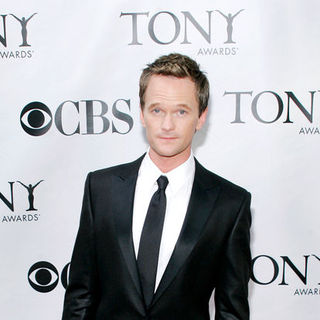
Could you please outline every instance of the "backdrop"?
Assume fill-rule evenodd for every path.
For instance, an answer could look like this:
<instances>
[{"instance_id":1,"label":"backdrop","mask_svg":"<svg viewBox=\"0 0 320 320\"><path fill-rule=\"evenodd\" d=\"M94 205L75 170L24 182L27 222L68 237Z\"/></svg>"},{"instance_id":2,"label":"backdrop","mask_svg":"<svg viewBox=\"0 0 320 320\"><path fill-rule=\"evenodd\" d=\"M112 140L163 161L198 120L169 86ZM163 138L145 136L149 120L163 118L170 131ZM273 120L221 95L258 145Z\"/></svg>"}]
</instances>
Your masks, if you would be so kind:
<instances>
[{"instance_id":1,"label":"backdrop","mask_svg":"<svg viewBox=\"0 0 320 320\"><path fill-rule=\"evenodd\" d=\"M253 265L250 295L251 319L317 319L320 294L319 209L319 168L320 110L319 71L320 5L318 1L267 0L253 1L168 1L77 1L3 0L0 13L0 122L1 156L0 179L0 306L2 319L56 320L60 318L70 258L78 226L84 181L89 171L133 160L143 153L147 146L139 119L138 78L145 65L161 55L176 52L186 54L197 60L206 72L211 84L211 98L209 119L204 129L195 136L194 152L201 163L209 169L246 188L252 193L252 245Z\"/></svg>"}]
</instances>

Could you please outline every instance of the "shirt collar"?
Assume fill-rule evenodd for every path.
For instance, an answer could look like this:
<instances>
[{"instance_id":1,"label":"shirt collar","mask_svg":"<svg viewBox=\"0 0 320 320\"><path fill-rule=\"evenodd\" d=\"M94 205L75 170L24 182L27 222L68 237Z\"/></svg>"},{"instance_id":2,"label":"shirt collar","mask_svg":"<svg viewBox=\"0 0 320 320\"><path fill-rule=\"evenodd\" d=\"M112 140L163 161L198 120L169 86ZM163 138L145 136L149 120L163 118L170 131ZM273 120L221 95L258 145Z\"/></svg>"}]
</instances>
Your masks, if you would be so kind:
<instances>
[{"instance_id":1,"label":"shirt collar","mask_svg":"<svg viewBox=\"0 0 320 320\"><path fill-rule=\"evenodd\" d=\"M143 179L146 183L150 183L151 186L156 183L156 181L159 177L159 176L163 175L167 177L169 181L168 188L174 193L178 191L182 186L188 183L193 183L194 176L195 172L195 162L194 157L192 151L188 159L183 163L174 169L164 174L154 163L151 159L149 155L149 149L141 164L139 171L139 179Z\"/></svg>"}]
</instances>

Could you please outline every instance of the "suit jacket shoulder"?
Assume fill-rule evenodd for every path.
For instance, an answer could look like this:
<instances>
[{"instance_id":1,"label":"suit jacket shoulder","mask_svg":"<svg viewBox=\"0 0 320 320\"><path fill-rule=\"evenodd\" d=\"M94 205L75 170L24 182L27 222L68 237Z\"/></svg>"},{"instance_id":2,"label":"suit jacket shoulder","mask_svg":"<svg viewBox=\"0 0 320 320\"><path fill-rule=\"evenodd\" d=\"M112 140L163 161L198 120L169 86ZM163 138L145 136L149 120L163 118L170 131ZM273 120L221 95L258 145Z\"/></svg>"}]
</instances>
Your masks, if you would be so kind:
<instances>
[{"instance_id":1,"label":"suit jacket shoulder","mask_svg":"<svg viewBox=\"0 0 320 320\"><path fill-rule=\"evenodd\" d=\"M109 182L111 183L112 177L116 176L121 179L125 179L132 176L137 176L140 165L144 155L143 155L134 161L106 168L100 169L94 171L89 173L87 179L87 183L96 190L99 190L99 188Z\"/></svg>"},{"instance_id":2,"label":"suit jacket shoulder","mask_svg":"<svg viewBox=\"0 0 320 320\"><path fill-rule=\"evenodd\" d=\"M135 171L139 169L142 160L144 156L143 154L142 156L132 162L124 163L106 168L96 170L90 173L93 177L98 178L110 175L118 175L120 176L130 174Z\"/></svg>"},{"instance_id":3,"label":"suit jacket shoulder","mask_svg":"<svg viewBox=\"0 0 320 320\"><path fill-rule=\"evenodd\" d=\"M205 188L219 187L221 192L228 194L231 198L234 197L242 197L247 196L250 194L247 190L240 186L210 171L204 167L196 160L196 170L195 179Z\"/></svg>"}]
</instances>

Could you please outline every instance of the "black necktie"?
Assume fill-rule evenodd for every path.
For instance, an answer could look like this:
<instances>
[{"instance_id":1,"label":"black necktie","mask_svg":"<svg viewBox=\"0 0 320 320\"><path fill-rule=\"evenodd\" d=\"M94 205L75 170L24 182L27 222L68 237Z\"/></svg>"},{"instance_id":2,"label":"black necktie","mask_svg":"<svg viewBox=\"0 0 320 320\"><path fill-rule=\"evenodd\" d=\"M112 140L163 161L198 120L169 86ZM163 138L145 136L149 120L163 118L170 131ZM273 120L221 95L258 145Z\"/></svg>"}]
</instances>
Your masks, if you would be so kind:
<instances>
[{"instance_id":1,"label":"black necktie","mask_svg":"<svg viewBox=\"0 0 320 320\"><path fill-rule=\"evenodd\" d=\"M166 199L165 190L168 184L168 179L164 176L160 176L157 181L159 189L153 194L151 199L145 220L140 240L137 262L144 297L146 306L150 306L154 292L160 244L166 208Z\"/></svg>"}]
</instances>

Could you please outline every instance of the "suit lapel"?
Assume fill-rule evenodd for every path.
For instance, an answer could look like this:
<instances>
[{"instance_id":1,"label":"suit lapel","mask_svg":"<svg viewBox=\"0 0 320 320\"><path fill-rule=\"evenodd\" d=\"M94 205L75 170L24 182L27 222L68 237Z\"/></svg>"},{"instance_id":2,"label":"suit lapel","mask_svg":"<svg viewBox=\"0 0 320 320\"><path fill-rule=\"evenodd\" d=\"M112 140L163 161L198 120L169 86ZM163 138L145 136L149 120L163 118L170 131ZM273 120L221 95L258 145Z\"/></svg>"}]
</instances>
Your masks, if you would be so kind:
<instances>
[{"instance_id":1,"label":"suit lapel","mask_svg":"<svg viewBox=\"0 0 320 320\"><path fill-rule=\"evenodd\" d=\"M132 230L132 219L134 196L135 189L138 172L143 156L126 167L120 174L113 177L113 202L114 200L113 213L117 235L122 254L128 268L130 274L138 292L141 295L140 281L136 264L136 261L133 243Z\"/></svg>"},{"instance_id":2,"label":"suit lapel","mask_svg":"<svg viewBox=\"0 0 320 320\"><path fill-rule=\"evenodd\" d=\"M173 280L192 251L197 242L208 219L211 212L219 191L219 186L206 180L208 176L205 169L196 161L196 165L195 178L186 215L181 231L174 250L163 276L156 291L153 301L155 303Z\"/></svg>"}]
</instances>

